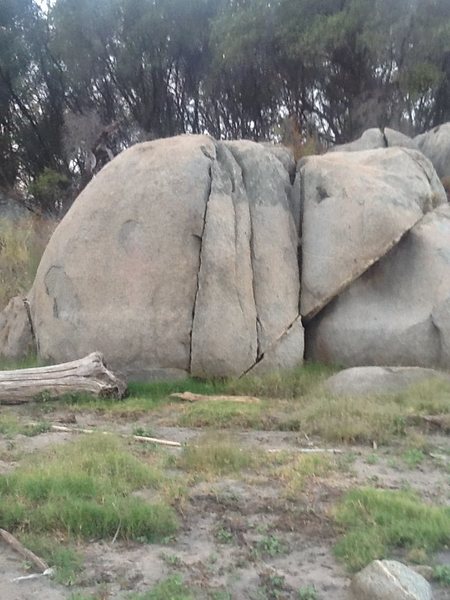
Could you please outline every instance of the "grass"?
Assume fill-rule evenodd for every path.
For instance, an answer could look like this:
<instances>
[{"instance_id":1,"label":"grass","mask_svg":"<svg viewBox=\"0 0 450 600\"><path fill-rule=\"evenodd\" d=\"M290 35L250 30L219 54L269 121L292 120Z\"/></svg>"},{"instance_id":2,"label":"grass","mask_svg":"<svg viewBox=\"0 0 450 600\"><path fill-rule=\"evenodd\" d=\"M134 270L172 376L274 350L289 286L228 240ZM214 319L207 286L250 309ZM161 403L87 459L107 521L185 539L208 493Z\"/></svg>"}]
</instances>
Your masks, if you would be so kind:
<instances>
[{"instance_id":1,"label":"grass","mask_svg":"<svg viewBox=\"0 0 450 600\"><path fill-rule=\"evenodd\" d=\"M177 520L173 508L162 502L148 503L131 493L143 487L158 489L164 484L163 473L134 456L121 441L111 436L98 436L92 435L26 458L12 474L0 476L0 491L2 498L0 509L0 527L19 534L56 535L68 539L108 539L114 536L124 539L150 542L160 540L174 533L177 528Z\"/></svg>"},{"instance_id":2,"label":"grass","mask_svg":"<svg viewBox=\"0 0 450 600\"><path fill-rule=\"evenodd\" d=\"M385 558L394 549L404 549L415 552L433 552L449 544L450 540L450 508L446 507L431 506L422 502L413 493L381 490L370 488L362 488L348 492L336 509L335 520L346 532L335 548L336 556L345 562L351 571L359 570L375 559Z\"/></svg>"},{"instance_id":3,"label":"grass","mask_svg":"<svg viewBox=\"0 0 450 600\"><path fill-rule=\"evenodd\" d=\"M59 583L68 586L75 585L78 573L82 570L83 564L83 560L80 554L73 548L65 544L55 542L55 539L49 536L30 534L24 534L20 535L20 541L37 555L42 558L56 570L54 579Z\"/></svg>"},{"instance_id":4,"label":"grass","mask_svg":"<svg viewBox=\"0 0 450 600\"><path fill-rule=\"evenodd\" d=\"M56 224L52 221L46 221L31 216L14 222L4 219L0 219L0 310L2 310L13 296L26 293L31 286L41 257L50 236Z\"/></svg>"},{"instance_id":5,"label":"grass","mask_svg":"<svg viewBox=\"0 0 450 600\"><path fill-rule=\"evenodd\" d=\"M183 450L176 464L181 469L195 476L219 476L236 473L249 468L258 464L258 457L249 450L239 448L231 438L227 436L206 434L188 445Z\"/></svg>"},{"instance_id":6,"label":"grass","mask_svg":"<svg viewBox=\"0 0 450 600\"><path fill-rule=\"evenodd\" d=\"M423 425L420 420L420 415L439 415L450 414L450 384L440 381L430 380L417 385L400 394L380 396L348 397L331 397L325 393L322 384L324 379L335 370L314 364L306 364L301 368L259 377L247 377L232 380L202 381L190 378L185 380L142 383L129 383L129 396L120 402L106 399L95 399L87 395L71 395L61 399L60 404L70 405L72 411L92 410L115 419L120 418L132 419L151 412L159 424L218 429L251 429L295 431L312 436L318 436L328 443L370 443L385 444L400 436L405 436L413 426ZM185 403L170 397L171 393L184 391L203 394L241 394L261 397L260 404L239 404L225 401Z\"/></svg>"},{"instance_id":7,"label":"grass","mask_svg":"<svg viewBox=\"0 0 450 600\"><path fill-rule=\"evenodd\" d=\"M446 565L438 565L434 567L433 575L433 579L441 585L445 587L450 587L450 566Z\"/></svg>"},{"instance_id":8,"label":"grass","mask_svg":"<svg viewBox=\"0 0 450 600\"><path fill-rule=\"evenodd\" d=\"M160 582L149 591L142 594L132 594L127 598L130 600L195 600L196 597L184 583L180 575L175 574Z\"/></svg>"},{"instance_id":9,"label":"grass","mask_svg":"<svg viewBox=\"0 0 450 600\"><path fill-rule=\"evenodd\" d=\"M384 444L406 433L421 414L450 414L450 384L439 381L426 381L400 394L388 396L343 397L337 398L325 394L321 386L326 373L315 365L305 365L302 376L298 375L299 370L286 374L288 384L284 387L276 383L284 374L255 380L230 382L228 390L259 396L264 400L259 404L235 404L224 402L195 403L181 408L176 419L176 424L191 427L234 428L298 431L311 436L317 435L329 443L373 443ZM274 394L274 400L266 399L268 394Z\"/></svg>"},{"instance_id":10,"label":"grass","mask_svg":"<svg viewBox=\"0 0 450 600\"><path fill-rule=\"evenodd\" d=\"M12 413L7 412L0 415L0 434L4 435L6 438L10 438L19 434L25 435L31 437L49 431L51 425L45 421L41 421L33 424L24 424Z\"/></svg>"},{"instance_id":11,"label":"grass","mask_svg":"<svg viewBox=\"0 0 450 600\"><path fill-rule=\"evenodd\" d=\"M276 536L272 534L268 534L253 544L252 553L253 558L258 560L262 558L266 558L268 557L273 558L282 554L285 554L288 550L286 544Z\"/></svg>"},{"instance_id":12,"label":"grass","mask_svg":"<svg viewBox=\"0 0 450 600\"><path fill-rule=\"evenodd\" d=\"M299 492L303 491L308 480L320 477L324 477L336 466L335 462L330 456L322 454L301 454L296 456L281 468L277 468L275 475L280 479L286 496L291 499L296 499Z\"/></svg>"}]
</instances>

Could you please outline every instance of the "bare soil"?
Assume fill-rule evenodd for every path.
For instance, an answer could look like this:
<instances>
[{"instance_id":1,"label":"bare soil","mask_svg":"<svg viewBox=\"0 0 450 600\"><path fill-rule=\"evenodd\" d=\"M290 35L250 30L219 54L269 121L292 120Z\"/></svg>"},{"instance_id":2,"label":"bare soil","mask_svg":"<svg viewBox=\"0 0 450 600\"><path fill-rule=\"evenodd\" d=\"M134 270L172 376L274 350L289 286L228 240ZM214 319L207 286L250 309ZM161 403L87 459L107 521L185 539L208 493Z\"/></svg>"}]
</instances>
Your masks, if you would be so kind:
<instances>
[{"instance_id":1,"label":"bare soil","mask_svg":"<svg viewBox=\"0 0 450 600\"><path fill-rule=\"evenodd\" d=\"M254 472L230 478L199 483L190 489L188 500L180 510L182 528L176 537L165 544L146 545L92 541L79 547L85 559L85 566L74 588L67 588L46 577L18 582L13 579L29 573L22 559L7 546L0 544L0 600L68 600L75 592L103 599L126 599L128 592L142 593L172 573L180 573L187 584L197 590L198 598L267 599L298 599L298 589L314 585L318 599L349 600L350 576L343 565L334 559L333 546L339 534L333 523L332 508L345 490L360 484L395 490L408 488L414 490L424 499L434 503L450 505L450 438L428 434L424 440L430 450L418 464L412 466L405 463L403 446L395 445L378 449L360 446L338 446L336 457L339 468L326 478L310 480L298 501L289 501L280 491L278 482ZM11 439L0 438L0 472L4 473L14 469L21 456L54 444L67 442L74 436L64 433L45 433L32 437L18 435ZM282 450L295 451L302 447L325 447L321 441L302 438L297 434L273 431L244 431L235 433L237 443L244 447L277 451ZM150 416L129 424L125 419L114 421L92 413L77 414L77 425L131 433L136 426L150 426ZM193 429L157 426L151 423L152 433L159 437L184 442L195 439L202 431ZM435 600L450 600L450 590L433 584ZM52 421L67 419L68 410L62 408L50 416ZM450 565L450 549L436 558L440 563ZM27 408L16 409L23 419L27 417Z\"/></svg>"}]
</instances>

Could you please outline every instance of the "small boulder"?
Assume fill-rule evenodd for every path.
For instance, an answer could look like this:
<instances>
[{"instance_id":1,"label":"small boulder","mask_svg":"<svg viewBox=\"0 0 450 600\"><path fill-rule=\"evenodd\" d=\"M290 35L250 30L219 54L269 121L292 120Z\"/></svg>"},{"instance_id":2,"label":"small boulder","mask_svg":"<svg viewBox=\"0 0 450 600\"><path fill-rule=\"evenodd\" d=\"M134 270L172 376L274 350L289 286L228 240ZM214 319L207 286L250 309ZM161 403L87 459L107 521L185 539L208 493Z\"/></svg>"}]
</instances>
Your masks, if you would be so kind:
<instances>
[{"instance_id":1,"label":"small boulder","mask_svg":"<svg viewBox=\"0 0 450 600\"><path fill-rule=\"evenodd\" d=\"M0 358L13 360L25 358L31 353L36 351L30 322L23 298L17 297L13 297L0 314Z\"/></svg>"},{"instance_id":2,"label":"small boulder","mask_svg":"<svg viewBox=\"0 0 450 600\"><path fill-rule=\"evenodd\" d=\"M384 135L386 142L387 147L394 147L398 146L417 150L418 146L415 140L404 134L400 132L390 128L385 127L384 131Z\"/></svg>"},{"instance_id":3,"label":"small boulder","mask_svg":"<svg viewBox=\"0 0 450 600\"><path fill-rule=\"evenodd\" d=\"M356 600L432 600L432 590L430 584L419 574L397 561L379 560L375 560L353 577L351 585L351 590Z\"/></svg>"},{"instance_id":4,"label":"small boulder","mask_svg":"<svg viewBox=\"0 0 450 600\"><path fill-rule=\"evenodd\" d=\"M427 132L416 137L415 141L419 149L432 163L436 171L440 178L450 177L450 121L437 127Z\"/></svg>"},{"instance_id":5,"label":"small boulder","mask_svg":"<svg viewBox=\"0 0 450 600\"><path fill-rule=\"evenodd\" d=\"M386 141L382 132L379 128L372 128L365 131L361 136L361 137L349 143L337 145L331 148L329 152L351 152L376 149L386 147Z\"/></svg>"},{"instance_id":6,"label":"small boulder","mask_svg":"<svg viewBox=\"0 0 450 600\"><path fill-rule=\"evenodd\" d=\"M450 384L450 374L431 369L416 367L384 367L369 366L365 367L355 367L343 370L327 379L324 384L326 391L335 396L353 396L378 395L402 392L413 385L429 379L439 379Z\"/></svg>"}]
</instances>

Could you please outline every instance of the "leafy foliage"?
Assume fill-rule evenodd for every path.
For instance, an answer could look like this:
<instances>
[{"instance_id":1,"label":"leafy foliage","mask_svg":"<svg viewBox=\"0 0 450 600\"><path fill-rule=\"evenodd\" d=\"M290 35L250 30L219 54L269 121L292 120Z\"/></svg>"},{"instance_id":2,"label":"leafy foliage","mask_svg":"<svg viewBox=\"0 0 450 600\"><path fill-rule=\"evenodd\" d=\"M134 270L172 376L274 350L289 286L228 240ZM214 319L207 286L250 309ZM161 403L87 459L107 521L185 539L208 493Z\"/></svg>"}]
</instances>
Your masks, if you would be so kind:
<instances>
[{"instance_id":1,"label":"leafy foliage","mask_svg":"<svg viewBox=\"0 0 450 600\"><path fill-rule=\"evenodd\" d=\"M300 144L319 149L321 143L348 141L369 126L394 126L408 133L420 131L450 119L450 8L449 0L271 0L97 0L54 0L45 11L36 0L3 0L0 18L0 186L26 191L27 200L36 210L61 215L97 170L122 149L137 141L189 132L228 138L278 139L277 128L286 117L296 124Z\"/></svg>"}]
</instances>

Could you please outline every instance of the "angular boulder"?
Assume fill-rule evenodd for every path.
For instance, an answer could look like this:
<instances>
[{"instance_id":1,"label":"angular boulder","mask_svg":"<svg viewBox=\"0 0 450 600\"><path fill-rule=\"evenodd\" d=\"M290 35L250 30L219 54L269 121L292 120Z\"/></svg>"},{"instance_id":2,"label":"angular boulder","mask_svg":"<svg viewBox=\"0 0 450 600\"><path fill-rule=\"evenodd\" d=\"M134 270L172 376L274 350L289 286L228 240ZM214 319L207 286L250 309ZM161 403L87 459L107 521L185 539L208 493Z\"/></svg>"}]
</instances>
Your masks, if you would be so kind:
<instances>
[{"instance_id":1,"label":"angular boulder","mask_svg":"<svg viewBox=\"0 0 450 600\"><path fill-rule=\"evenodd\" d=\"M378 128L370 128L363 132L360 138L348 143L334 146L328 151L332 152L351 152L376 149L385 148L387 144L382 131Z\"/></svg>"},{"instance_id":2,"label":"angular boulder","mask_svg":"<svg viewBox=\"0 0 450 600\"><path fill-rule=\"evenodd\" d=\"M0 314L0 357L9 360L15 360L25 358L31 354L36 352L33 335L24 299L19 297L13 297Z\"/></svg>"},{"instance_id":3,"label":"angular boulder","mask_svg":"<svg viewBox=\"0 0 450 600\"><path fill-rule=\"evenodd\" d=\"M387 147L396 147L398 146L418 150L418 146L415 140L404 134L396 130L386 127L384 130L384 136Z\"/></svg>"},{"instance_id":4,"label":"angular boulder","mask_svg":"<svg viewBox=\"0 0 450 600\"><path fill-rule=\"evenodd\" d=\"M358 279L309 323L306 334L306 354L309 359L348 366L377 365L413 366L450 368L450 205L446 204L429 213L385 256Z\"/></svg>"},{"instance_id":5,"label":"angular boulder","mask_svg":"<svg viewBox=\"0 0 450 600\"><path fill-rule=\"evenodd\" d=\"M137 145L119 155L100 172L84 190L54 233L42 258L30 297L31 313L41 356L61 363L97 350L103 353L107 362L115 371L132 378L154 378L192 375L213 377L243 374L261 361L267 348L276 354L279 341L298 316L299 282L297 255L297 234L292 207L292 187L290 173L273 151L251 142L219 143L207 136L180 136ZM303 356L303 330L295 360L300 364Z\"/></svg>"},{"instance_id":6,"label":"angular boulder","mask_svg":"<svg viewBox=\"0 0 450 600\"><path fill-rule=\"evenodd\" d=\"M303 162L301 169L303 217L302 232L302 280L301 315L309 320L391 249L428 211L441 204L446 203L446 194L430 162L417 151L397 147L348 153L339 152L311 157Z\"/></svg>"},{"instance_id":7,"label":"angular boulder","mask_svg":"<svg viewBox=\"0 0 450 600\"><path fill-rule=\"evenodd\" d=\"M354 576L351 585L351 590L355 599L356 600L432 600L432 590L430 584L420 575L411 569L399 562L390 560L375 560Z\"/></svg>"},{"instance_id":8,"label":"angular boulder","mask_svg":"<svg viewBox=\"0 0 450 600\"><path fill-rule=\"evenodd\" d=\"M365 131L360 138L348 143L334 146L330 148L329 152L352 152L398 146L418 150L418 145L415 140L400 132L387 127L382 130L378 128L372 128Z\"/></svg>"},{"instance_id":9,"label":"angular boulder","mask_svg":"<svg viewBox=\"0 0 450 600\"><path fill-rule=\"evenodd\" d=\"M419 149L432 163L437 173L440 178L450 177L450 122L449 122L436 127L429 131L414 138Z\"/></svg>"},{"instance_id":10,"label":"angular boulder","mask_svg":"<svg viewBox=\"0 0 450 600\"><path fill-rule=\"evenodd\" d=\"M412 386L431 379L442 381L450 386L450 373L418 367L386 367L368 366L366 367L355 367L343 370L327 379L324 384L325 390L332 395L348 397L370 395L379 395L397 393L405 391Z\"/></svg>"}]
</instances>

